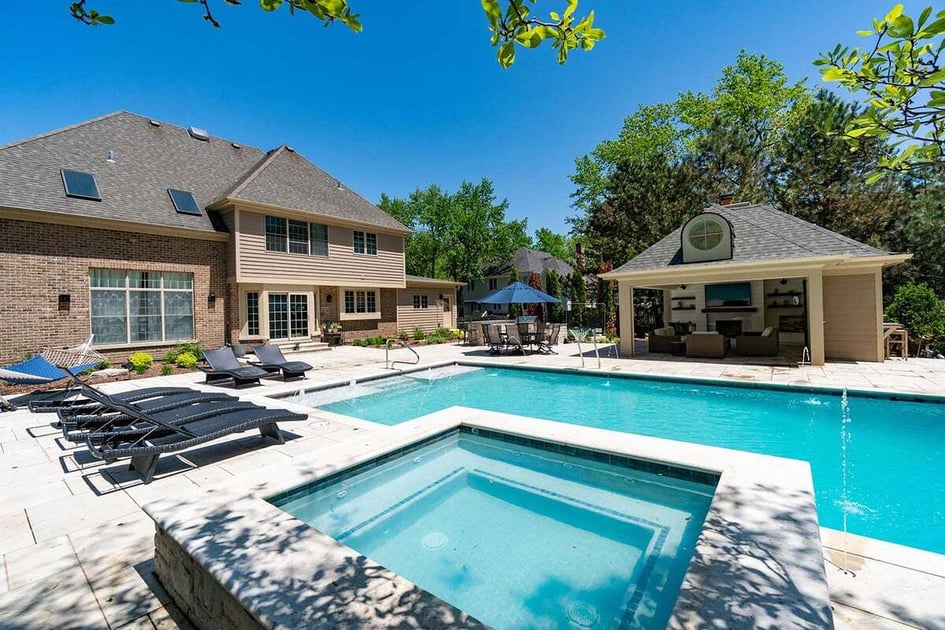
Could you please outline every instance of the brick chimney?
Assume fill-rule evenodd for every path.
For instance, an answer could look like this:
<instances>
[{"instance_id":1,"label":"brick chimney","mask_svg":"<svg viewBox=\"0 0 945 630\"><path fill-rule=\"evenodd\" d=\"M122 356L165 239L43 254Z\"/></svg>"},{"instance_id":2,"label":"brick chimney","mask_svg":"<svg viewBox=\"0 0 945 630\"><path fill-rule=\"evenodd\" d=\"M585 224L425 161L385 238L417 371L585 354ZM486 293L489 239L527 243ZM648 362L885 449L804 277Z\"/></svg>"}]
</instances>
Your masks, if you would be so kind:
<instances>
[{"instance_id":1,"label":"brick chimney","mask_svg":"<svg viewBox=\"0 0 945 630\"><path fill-rule=\"evenodd\" d=\"M734 200L734 193L728 192L726 193L721 193L719 199L719 204L723 206L728 206L733 204Z\"/></svg>"}]
</instances>

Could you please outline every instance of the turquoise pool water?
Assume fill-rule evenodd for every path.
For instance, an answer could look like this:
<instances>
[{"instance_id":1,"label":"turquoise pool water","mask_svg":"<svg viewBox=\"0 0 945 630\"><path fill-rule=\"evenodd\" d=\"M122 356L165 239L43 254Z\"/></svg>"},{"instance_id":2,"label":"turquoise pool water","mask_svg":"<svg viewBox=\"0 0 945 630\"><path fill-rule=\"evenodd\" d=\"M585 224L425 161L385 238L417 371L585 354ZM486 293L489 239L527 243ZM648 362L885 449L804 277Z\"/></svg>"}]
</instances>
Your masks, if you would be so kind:
<instances>
[{"instance_id":1,"label":"turquoise pool water","mask_svg":"<svg viewBox=\"0 0 945 630\"><path fill-rule=\"evenodd\" d=\"M330 411L385 424L394 424L455 405L465 406L804 460L812 467L820 524L842 530L844 518L853 533L945 554L945 404L900 401L849 395L848 422L844 423L840 396L751 388L510 369L475 369L464 371L446 367L443 372L433 371L370 382L350 388L308 394L303 400Z\"/></svg>"},{"instance_id":2,"label":"turquoise pool water","mask_svg":"<svg viewBox=\"0 0 945 630\"><path fill-rule=\"evenodd\" d=\"M271 499L274 504L498 630L665 628L711 500L714 486L543 450L464 432L454 433L366 470L293 490Z\"/></svg>"}]
</instances>

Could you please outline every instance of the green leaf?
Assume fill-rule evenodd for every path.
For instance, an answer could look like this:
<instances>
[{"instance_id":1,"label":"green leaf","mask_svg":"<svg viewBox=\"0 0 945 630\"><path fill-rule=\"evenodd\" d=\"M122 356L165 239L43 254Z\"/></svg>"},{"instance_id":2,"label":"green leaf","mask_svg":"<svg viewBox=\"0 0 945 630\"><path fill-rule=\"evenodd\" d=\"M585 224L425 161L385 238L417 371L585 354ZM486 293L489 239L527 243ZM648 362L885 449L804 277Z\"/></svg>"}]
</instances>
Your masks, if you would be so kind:
<instances>
[{"instance_id":1,"label":"green leaf","mask_svg":"<svg viewBox=\"0 0 945 630\"><path fill-rule=\"evenodd\" d=\"M498 55L498 60L503 68L508 68L514 63L515 57L515 51L514 42L506 42L499 48Z\"/></svg>"},{"instance_id":2,"label":"green leaf","mask_svg":"<svg viewBox=\"0 0 945 630\"><path fill-rule=\"evenodd\" d=\"M277 10L281 4L282 4L283 0L259 0L260 6L262 9L269 12Z\"/></svg>"},{"instance_id":3,"label":"green leaf","mask_svg":"<svg viewBox=\"0 0 945 630\"><path fill-rule=\"evenodd\" d=\"M493 27L497 27L502 15L502 12L497 0L481 0L482 7L490 23Z\"/></svg>"},{"instance_id":4,"label":"green leaf","mask_svg":"<svg viewBox=\"0 0 945 630\"><path fill-rule=\"evenodd\" d=\"M867 37L875 35L875 32L871 30L858 30L856 35L863 37Z\"/></svg>"},{"instance_id":5,"label":"green leaf","mask_svg":"<svg viewBox=\"0 0 945 630\"><path fill-rule=\"evenodd\" d=\"M902 13L904 9L903 4L896 4L887 14L884 19L884 22L891 23L899 17Z\"/></svg>"},{"instance_id":6,"label":"green leaf","mask_svg":"<svg viewBox=\"0 0 945 630\"><path fill-rule=\"evenodd\" d=\"M824 81L838 81L843 80L846 76L846 71L840 68L834 67L830 67L822 70L822 76Z\"/></svg>"},{"instance_id":7,"label":"green leaf","mask_svg":"<svg viewBox=\"0 0 945 630\"><path fill-rule=\"evenodd\" d=\"M115 22L114 18L106 15L99 15L96 20L99 23L109 25L113 25Z\"/></svg>"}]
</instances>

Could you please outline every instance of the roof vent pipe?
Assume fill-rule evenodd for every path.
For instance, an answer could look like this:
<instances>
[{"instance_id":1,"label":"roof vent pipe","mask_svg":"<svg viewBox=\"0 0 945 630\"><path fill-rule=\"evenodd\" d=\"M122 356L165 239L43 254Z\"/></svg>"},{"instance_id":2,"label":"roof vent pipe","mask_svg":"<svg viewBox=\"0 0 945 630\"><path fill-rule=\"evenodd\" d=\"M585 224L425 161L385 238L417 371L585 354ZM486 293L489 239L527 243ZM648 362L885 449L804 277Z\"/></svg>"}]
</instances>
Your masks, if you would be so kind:
<instances>
[{"instance_id":1,"label":"roof vent pipe","mask_svg":"<svg viewBox=\"0 0 945 630\"><path fill-rule=\"evenodd\" d=\"M109 150L107 154L106 162L110 164L112 164L116 163L116 158L114 150Z\"/></svg>"}]
</instances>

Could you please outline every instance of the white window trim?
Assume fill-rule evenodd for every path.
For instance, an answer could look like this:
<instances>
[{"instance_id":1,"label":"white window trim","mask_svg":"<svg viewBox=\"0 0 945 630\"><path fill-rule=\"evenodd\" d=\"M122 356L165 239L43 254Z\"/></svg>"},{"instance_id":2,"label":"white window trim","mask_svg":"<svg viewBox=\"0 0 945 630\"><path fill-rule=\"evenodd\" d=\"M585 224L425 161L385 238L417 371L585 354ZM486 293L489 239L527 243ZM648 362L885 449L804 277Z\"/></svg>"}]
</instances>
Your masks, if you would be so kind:
<instances>
[{"instance_id":1,"label":"white window trim","mask_svg":"<svg viewBox=\"0 0 945 630\"><path fill-rule=\"evenodd\" d=\"M133 268L89 267L88 272L89 310L89 330L92 331L92 293L97 290L105 290L122 289L126 297L125 342L102 343L99 347L103 349L144 348L150 347L173 346L185 343L196 341L196 336L191 339L166 339L165 335L166 321L164 293L169 292L189 292L191 296L191 314L194 332L196 335L197 323L196 284L194 271L154 271L150 269ZM159 292L161 296L160 303L161 330L162 336L160 340L131 341L131 316L129 311L130 297L130 292L137 289L130 287L129 275L134 272L149 272L161 274L161 280L159 289L145 289ZM92 287L91 274L93 269L102 269L112 271L122 271L125 275L124 287ZM191 289L165 289L163 273L179 273L191 275Z\"/></svg>"},{"instance_id":2,"label":"white window trim","mask_svg":"<svg viewBox=\"0 0 945 630\"><path fill-rule=\"evenodd\" d=\"M330 258L331 247L330 234L331 227L328 224L289 218L276 215L264 215L263 224L263 233L264 251L268 254L272 254L299 257L325 259ZM266 229L266 218L270 217L279 219L285 222L286 231L285 240L286 250L268 249L268 237ZM291 252L291 243L289 222L304 223L307 227L307 234L308 236L306 252ZM323 225L326 229L326 237L325 241L326 249L325 253L312 253L311 225Z\"/></svg>"},{"instance_id":3,"label":"white window trim","mask_svg":"<svg viewBox=\"0 0 945 630\"><path fill-rule=\"evenodd\" d=\"M378 237L377 233L368 232L363 230L352 230L352 251L354 255L359 256L377 257L379 249L378 246ZM355 239L354 235L358 233L362 234L364 238L364 251L362 252L357 251L355 244ZM367 245L369 235L374 237L375 250L374 253L369 253Z\"/></svg>"},{"instance_id":4,"label":"white window trim","mask_svg":"<svg viewBox=\"0 0 945 630\"><path fill-rule=\"evenodd\" d=\"M339 290L339 320L367 320L380 319L381 315L380 311L355 313L346 313L344 301L346 291L365 292L375 292L375 307L380 308L381 293L380 289L375 287L341 287Z\"/></svg>"}]
</instances>

